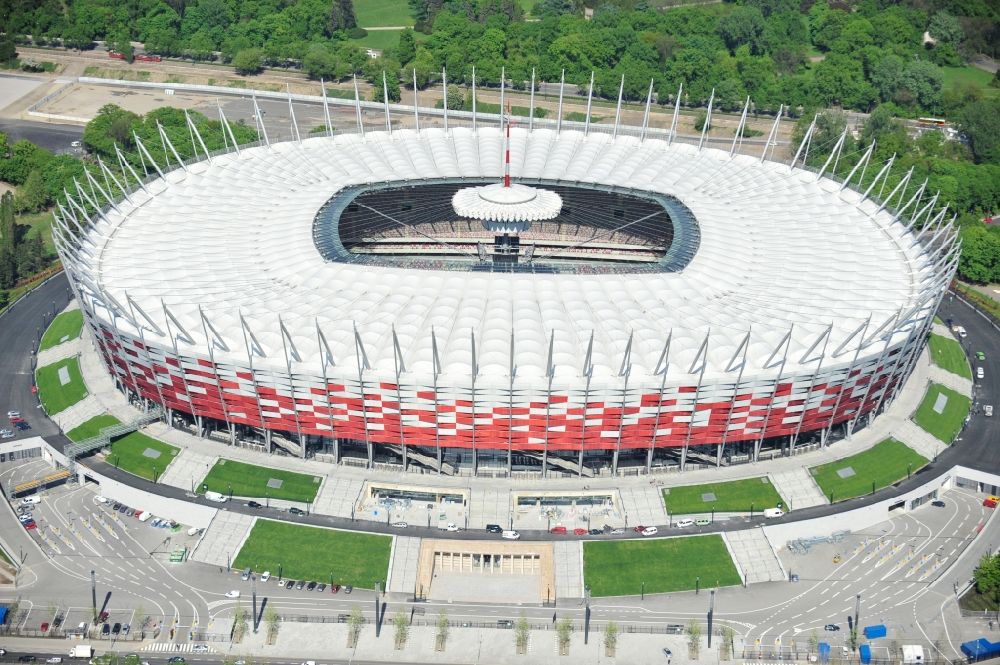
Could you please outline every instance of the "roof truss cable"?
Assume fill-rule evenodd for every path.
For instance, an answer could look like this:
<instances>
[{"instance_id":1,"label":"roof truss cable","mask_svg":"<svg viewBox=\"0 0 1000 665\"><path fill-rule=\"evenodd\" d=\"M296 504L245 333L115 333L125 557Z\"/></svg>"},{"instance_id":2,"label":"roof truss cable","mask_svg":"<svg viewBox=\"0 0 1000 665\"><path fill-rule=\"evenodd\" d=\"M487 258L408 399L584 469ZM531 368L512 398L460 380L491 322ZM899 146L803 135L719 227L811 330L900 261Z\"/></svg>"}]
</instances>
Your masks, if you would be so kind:
<instances>
[{"instance_id":1,"label":"roof truss cable","mask_svg":"<svg viewBox=\"0 0 1000 665\"><path fill-rule=\"evenodd\" d=\"M139 137L137 133L133 132L133 137L141 156L151 164L162 179L164 177L164 173L153 158Z\"/></svg>"},{"instance_id":2,"label":"roof truss cable","mask_svg":"<svg viewBox=\"0 0 1000 665\"><path fill-rule=\"evenodd\" d=\"M823 176L828 166L833 162L834 162L833 176L835 176L836 164L835 160L839 160L840 154L846 139L848 129L846 126L837 141L833 150L816 176L816 181L819 181Z\"/></svg>"},{"instance_id":3,"label":"roof truss cable","mask_svg":"<svg viewBox=\"0 0 1000 665\"><path fill-rule=\"evenodd\" d=\"M707 133L711 125L711 118L714 100L714 87L711 92L709 101L708 103L706 116L704 120L703 126L698 145L698 150L700 151L704 144Z\"/></svg>"},{"instance_id":4,"label":"roof truss cable","mask_svg":"<svg viewBox=\"0 0 1000 665\"><path fill-rule=\"evenodd\" d=\"M160 136L165 146L169 147L171 153L177 161L181 168L185 171L187 171L187 167L177 152L174 146L168 136L161 123L157 121L156 125Z\"/></svg>"},{"instance_id":5,"label":"roof truss cable","mask_svg":"<svg viewBox=\"0 0 1000 665\"><path fill-rule=\"evenodd\" d=\"M799 159L800 156L803 156L803 166L805 165L808 155L808 149L816 124L818 118L818 114L816 114L809 125L797 150L789 165L790 172L794 168Z\"/></svg>"},{"instance_id":6,"label":"roof truss cable","mask_svg":"<svg viewBox=\"0 0 1000 665\"><path fill-rule=\"evenodd\" d=\"M640 141L644 141L648 126L649 117L653 92L654 79L651 78L648 90L647 95L641 129L640 132Z\"/></svg>"},{"instance_id":7,"label":"roof truss cable","mask_svg":"<svg viewBox=\"0 0 1000 665\"><path fill-rule=\"evenodd\" d=\"M212 157L204 142L200 132L190 116L186 108L184 112L186 122L192 133L193 137L197 138L198 145L200 145L201 149L205 154L207 159L210 164L212 163ZM197 158L197 151L195 151L195 155Z\"/></svg>"},{"instance_id":8,"label":"roof truss cable","mask_svg":"<svg viewBox=\"0 0 1000 665\"><path fill-rule=\"evenodd\" d=\"M222 109L221 104L219 104L218 107L219 118L223 129L223 135L224 141L228 133L228 142L232 144L233 148L238 156L240 155L240 147L232 131L231 127L226 118Z\"/></svg>"},{"instance_id":9,"label":"roof truss cable","mask_svg":"<svg viewBox=\"0 0 1000 665\"><path fill-rule=\"evenodd\" d=\"M668 146L672 144L677 135L680 106L683 88L683 82L679 86L674 106L669 134L668 137Z\"/></svg>"},{"instance_id":10,"label":"roof truss cable","mask_svg":"<svg viewBox=\"0 0 1000 665\"><path fill-rule=\"evenodd\" d=\"M841 192L848 187L854 175L860 167L862 170L861 175L859 178L859 186L861 186L864 174L864 167L866 167L876 145L874 140L867 149L860 160L856 163L842 183L839 191Z\"/></svg>"},{"instance_id":11,"label":"roof truss cable","mask_svg":"<svg viewBox=\"0 0 1000 665\"><path fill-rule=\"evenodd\" d=\"M750 98L749 95L746 99L745 103L738 126L736 130L730 152L730 157L734 156L737 147L742 145L743 135L750 103Z\"/></svg>"},{"instance_id":12,"label":"roof truss cable","mask_svg":"<svg viewBox=\"0 0 1000 665\"><path fill-rule=\"evenodd\" d=\"M783 104L779 106L778 112L772 125L762 151L760 162L763 163L766 159L769 148L772 148L772 155L773 153L773 148L776 148L779 125L784 111L784 106Z\"/></svg>"}]
</instances>

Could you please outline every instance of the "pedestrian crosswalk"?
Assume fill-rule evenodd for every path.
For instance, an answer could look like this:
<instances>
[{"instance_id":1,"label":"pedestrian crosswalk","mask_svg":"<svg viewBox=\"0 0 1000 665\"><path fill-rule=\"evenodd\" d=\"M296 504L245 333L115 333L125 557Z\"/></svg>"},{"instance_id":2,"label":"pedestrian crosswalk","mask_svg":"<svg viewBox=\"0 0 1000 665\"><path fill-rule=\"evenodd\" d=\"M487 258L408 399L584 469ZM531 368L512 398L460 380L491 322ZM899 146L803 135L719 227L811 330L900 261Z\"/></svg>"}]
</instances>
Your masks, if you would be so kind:
<instances>
[{"instance_id":1,"label":"pedestrian crosswalk","mask_svg":"<svg viewBox=\"0 0 1000 665\"><path fill-rule=\"evenodd\" d=\"M191 653L195 652L195 646L199 646L199 651L206 649L205 645L197 645L194 643L173 643L169 642L165 643L160 642L156 642L145 646L139 649L144 652L159 652L182 653ZM208 651L212 651L211 647L207 647Z\"/></svg>"}]
</instances>

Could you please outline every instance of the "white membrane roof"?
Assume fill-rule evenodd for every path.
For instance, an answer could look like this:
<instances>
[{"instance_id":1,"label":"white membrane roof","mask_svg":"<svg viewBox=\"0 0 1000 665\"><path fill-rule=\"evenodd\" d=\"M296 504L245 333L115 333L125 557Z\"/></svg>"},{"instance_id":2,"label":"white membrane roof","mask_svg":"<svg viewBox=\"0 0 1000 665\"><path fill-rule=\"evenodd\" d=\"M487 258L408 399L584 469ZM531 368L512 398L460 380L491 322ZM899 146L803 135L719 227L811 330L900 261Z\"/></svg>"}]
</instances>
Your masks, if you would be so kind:
<instances>
[{"instance_id":1,"label":"white membrane roof","mask_svg":"<svg viewBox=\"0 0 1000 665\"><path fill-rule=\"evenodd\" d=\"M329 344L328 375L357 376L355 328L374 372L394 376L393 326L409 380L429 384L434 368L431 329L435 333L441 373L469 379L474 335L480 382L508 383L512 329L517 380L545 382L551 339L554 376L561 381L579 377L592 339L593 378L619 381L628 340L632 382L652 383L669 332L671 336L669 376L689 381L691 373L730 376L739 365L742 340L750 330L743 376L776 374L774 355L791 327L792 334L784 372L811 371L825 348L824 368L851 363L860 336L831 356L870 317L869 335L893 316L914 306L935 278L927 254L901 224L853 191L814 174L752 157L678 143L566 131L512 129L512 177L606 184L671 194L691 209L701 229L698 254L681 272L653 274L520 274L435 271L326 262L313 244L313 219L321 205L348 185L445 177L502 178L503 137L496 128L455 128L321 137L244 150L178 169L135 193L89 232L93 254L79 270L124 306L129 296L165 333L144 329L145 341L172 347L171 331L181 352L207 356L210 335L215 361L248 364L241 315L261 347L253 366L286 371L286 347L294 371L319 375L325 367L316 322ZM863 349L862 356L880 353L882 340ZM117 317L121 330L136 334L127 320ZM808 354L830 325L831 334ZM163 304L176 319L168 325Z\"/></svg>"}]
</instances>

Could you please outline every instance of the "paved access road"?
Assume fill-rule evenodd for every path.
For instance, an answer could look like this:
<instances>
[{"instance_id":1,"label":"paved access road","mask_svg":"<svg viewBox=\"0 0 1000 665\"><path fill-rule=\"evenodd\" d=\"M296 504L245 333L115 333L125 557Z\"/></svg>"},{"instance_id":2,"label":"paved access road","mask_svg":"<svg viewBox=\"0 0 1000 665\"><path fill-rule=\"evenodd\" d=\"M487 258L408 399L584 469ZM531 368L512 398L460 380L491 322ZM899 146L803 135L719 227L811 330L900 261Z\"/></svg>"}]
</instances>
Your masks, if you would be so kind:
<instances>
[{"instance_id":1,"label":"paved access road","mask_svg":"<svg viewBox=\"0 0 1000 665\"><path fill-rule=\"evenodd\" d=\"M48 150L57 153L65 153L76 152L82 154L72 147L72 142L82 139L84 127L75 125L64 125L17 120L3 119L0 123L0 132L8 135L8 142L12 144L19 140L27 140Z\"/></svg>"}]
</instances>

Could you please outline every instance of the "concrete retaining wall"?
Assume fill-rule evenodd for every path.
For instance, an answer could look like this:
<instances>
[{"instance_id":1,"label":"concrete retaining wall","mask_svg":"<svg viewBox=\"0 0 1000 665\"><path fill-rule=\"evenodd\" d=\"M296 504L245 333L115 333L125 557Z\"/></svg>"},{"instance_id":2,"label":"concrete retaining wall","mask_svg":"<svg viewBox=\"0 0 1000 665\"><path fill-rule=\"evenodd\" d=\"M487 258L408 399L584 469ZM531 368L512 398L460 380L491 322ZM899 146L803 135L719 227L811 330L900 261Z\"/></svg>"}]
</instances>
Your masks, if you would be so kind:
<instances>
[{"instance_id":1,"label":"concrete retaining wall","mask_svg":"<svg viewBox=\"0 0 1000 665\"><path fill-rule=\"evenodd\" d=\"M152 512L155 516L167 518L184 525L207 529L218 509L182 500L160 496L147 491L129 486L88 469L84 474L100 484L102 495L138 509Z\"/></svg>"},{"instance_id":2,"label":"concrete retaining wall","mask_svg":"<svg viewBox=\"0 0 1000 665\"><path fill-rule=\"evenodd\" d=\"M772 545L777 549L784 547L790 540L827 536L837 531L860 531L886 520L890 516L889 507L903 501L903 509L893 510L893 515L908 510L911 500L931 493L936 490L943 491L952 485L952 480L958 466L928 481L903 495L858 508L815 519L768 525L763 528Z\"/></svg>"}]
</instances>

